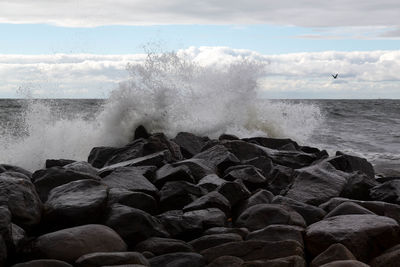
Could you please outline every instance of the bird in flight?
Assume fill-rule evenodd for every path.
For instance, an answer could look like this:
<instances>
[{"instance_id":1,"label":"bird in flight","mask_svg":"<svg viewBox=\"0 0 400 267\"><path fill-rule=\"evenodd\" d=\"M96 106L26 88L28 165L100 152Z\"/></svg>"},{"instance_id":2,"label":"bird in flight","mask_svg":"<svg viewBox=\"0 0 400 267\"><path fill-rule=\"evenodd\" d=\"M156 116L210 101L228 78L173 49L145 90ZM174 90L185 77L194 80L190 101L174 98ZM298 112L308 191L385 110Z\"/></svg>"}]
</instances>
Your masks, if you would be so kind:
<instances>
[{"instance_id":1,"label":"bird in flight","mask_svg":"<svg viewBox=\"0 0 400 267\"><path fill-rule=\"evenodd\" d=\"M338 73L337 72L334 76L332 73L332 76L335 80L338 76Z\"/></svg>"}]
</instances>

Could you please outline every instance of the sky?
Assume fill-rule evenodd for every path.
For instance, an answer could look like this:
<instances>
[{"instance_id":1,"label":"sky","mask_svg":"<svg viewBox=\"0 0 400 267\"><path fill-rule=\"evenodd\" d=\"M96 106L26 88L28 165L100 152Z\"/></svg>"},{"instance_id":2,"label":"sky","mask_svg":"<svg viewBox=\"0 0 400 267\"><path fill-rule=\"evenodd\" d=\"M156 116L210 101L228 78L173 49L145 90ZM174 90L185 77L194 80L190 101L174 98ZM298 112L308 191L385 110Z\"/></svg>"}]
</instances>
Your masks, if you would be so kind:
<instances>
[{"instance_id":1,"label":"sky","mask_svg":"<svg viewBox=\"0 0 400 267\"><path fill-rule=\"evenodd\" d=\"M192 59L207 65L217 62L230 62L235 59L247 58L265 63L265 74L259 84L260 95L269 98L400 98L400 6L397 0L385 0L381 1L363 0L346 1L342 0L323 1L317 0L278 1L240 0L206 0L197 2L181 0L95 0L35 0L1 0L0 5L0 98L17 97L28 90L32 96L40 98L104 98L121 82L130 77L126 69L127 63L141 63L148 48L156 46L161 51L179 51L190 55ZM339 73L338 79L331 78L333 73Z\"/></svg>"}]
</instances>

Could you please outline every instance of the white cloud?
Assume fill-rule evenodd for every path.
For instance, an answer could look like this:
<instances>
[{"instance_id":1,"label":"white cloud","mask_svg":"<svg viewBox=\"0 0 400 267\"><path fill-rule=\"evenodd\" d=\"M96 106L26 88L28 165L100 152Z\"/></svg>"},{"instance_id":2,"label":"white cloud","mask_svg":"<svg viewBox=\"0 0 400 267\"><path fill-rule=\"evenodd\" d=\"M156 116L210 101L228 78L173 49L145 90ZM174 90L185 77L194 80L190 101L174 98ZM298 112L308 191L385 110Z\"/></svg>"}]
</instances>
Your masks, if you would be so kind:
<instances>
[{"instance_id":1,"label":"white cloud","mask_svg":"<svg viewBox=\"0 0 400 267\"><path fill-rule=\"evenodd\" d=\"M264 55L248 50L240 50L223 47L193 47L178 51L178 54L193 60L202 65L209 65L222 66L244 58L251 60L256 60L265 64L265 76L260 82L260 95L273 98L400 98L400 51L340 52L331 51L310 53L300 53L276 55ZM0 97L15 97L18 88L27 89L37 97L106 97L111 90L117 87L119 83L129 77L126 67L128 63L141 63L146 55L92 55L86 54L66 55L58 54L56 55L0 55ZM331 73L340 73L336 80L331 77Z\"/></svg>"},{"instance_id":2,"label":"white cloud","mask_svg":"<svg viewBox=\"0 0 400 267\"><path fill-rule=\"evenodd\" d=\"M233 1L223 0L216 1L212 0L195 1L179 0L128 0L77 0L71 1L49 0L1 0L0 5L0 22L23 23L48 23L65 26L73 26L86 27L115 24L134 25L165 24L252 24L256 23L304 26L309 27L369 26L398 26L399 22L400 6L397 0L355 0L351 1L343 0L322 1L318 0L282 0L278 1L272 0L237 0Z\"/></svg>"}]
</instances>

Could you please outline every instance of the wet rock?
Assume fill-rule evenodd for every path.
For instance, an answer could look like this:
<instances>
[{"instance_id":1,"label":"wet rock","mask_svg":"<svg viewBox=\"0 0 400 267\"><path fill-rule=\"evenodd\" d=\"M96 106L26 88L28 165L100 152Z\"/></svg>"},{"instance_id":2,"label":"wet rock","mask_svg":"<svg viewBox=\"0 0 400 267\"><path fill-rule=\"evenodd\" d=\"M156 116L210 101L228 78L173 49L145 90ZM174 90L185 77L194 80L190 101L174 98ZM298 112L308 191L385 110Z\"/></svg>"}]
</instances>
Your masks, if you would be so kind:
<instances>
[{"instance_id":1,"label":"wet rock","mask_svg":"<svg viewBox=\"0 0 400 267\"><path fill-rule=\"evenodd\" d=\"M207 166L216 172L222 174L227 168L240 164L240 162L238 158L233 154L229 152L227 148L221 145L216 145L202 152L195 155L194 158L204 160Z\"/></svg>"},{"instance_id":2,"label":"wet rock","mask_svg":"<svg viewBox=\"0 0 400 267\"><path fill-rule=\"evenodd\" d=\"M210 208L217 208L224 212L228 217L230 213L230 204L228 200L221 194L217 192L214 191L207 194L197 199L191 203L182 208L184 212L186 212L196 210L202 210Z\"/></svg>"},{"instance_id":3,"label":"wet rock","mask_svg":"<svg viewBox=\"0 0 400 267\"><path fill-rule=\"evenodd\" d=\"M382 201L396 204L400 204L400 180L392 180L376 186L370 189L370 196L372 200Z\"/></svg>"},{"instance_id":4,"label":"wet rock","mask_svg":"<svg viewBox=\"0 0 400 267\"><path fill-rule=\"evenodd\" d=\"M109 157L106 160L103 166L100 166L102 167L112 165L114 164L123 162L141 157L146 156L143 152L143 148L146 143L147 142L143 139L138 139L122 147L115 150L110 149L104 150L105 151L99 150L103 153L108 154ZM91 157L92 153L95 148L90 152L88 163L89 162L90 164L92 159ZM101 155L100 152L98 158L106 157L105 155Z\"/></svg>"},{"instance_id":5,"label":"wet rock","mask_svg":"<svg viewBox=\"0 0 400 267\"><path fill-rule=\"evenodd\" d=\"M201 252L203 250L226 243L230 242L234 242L243 241L243 239L239 234L231 233L225 233L221 234L218 234L204 235L201 237L196 239L189 242L197 252Z\"/></svg>"},{"instance_id":6,"label":"wet rock","mask_svg":"<svg viewBox=\"0 0 400 267\"><path fill-rule=\"evenodd\" d=\"M250 207L259 204L270 204L273 197L274 197L272 193L267 190L263 189L261 189L245 200L239 203L235 213L237 215L239 215L244 211Z\"/></svg>"},{"instance_id":7,"label":"wet rock","mask_svg":"<svg viewBox=\"0 0 400 267\"><path fill-rule=\"evenodd\" d=\"M249 233L249 230L246 228L240 228L222 227L214 227L207 229L204 233L204 235L223 234L233 233L236 234L240 235L244 240Z\"/></svg>"},{"instance_id":8,"label":"wet rock","mask_svg":"<svg viewBox=\"0 0 400 267\"><path fill-rule=\"evenodd\" d=\"M204 177L210 174L215 174L215 173L212 167L207 166L207 162L205 160L192 158L190 159L189 159L173 163L171 164L175 167L180 166L187 166L189 169L191 174L194 178L196 182L197 182Z\"/></svg>"},{"instance_id":9,"label":"wet rock","mask_svg":"<svg viewBox=\"0 0 400 267\"><path fill-rule=\"evenodd\" d=\"M303 257L299 256L290 256L286 257L269 260L263 261L262 260L254 261L248 261L243 264L242 267L305 267L307 266L306 262Z\"/></svg>"},{"instance_id":10,"label":"wet rock","mask_svg":"<svg viewBox=\"0 0 400 267\"><path fill-rule=\"evenodd\" d=\"M327 163L328 162L334 166L337 170L339 170L350 173L352 172L359 171L365 174L371 178L374 178L375 174L373 167L366 159L354 156L349 155L339 152L337 152L336 156L327 160Z\"/></svg>"},{"instance_id":11,"label":"wet rock","mask_svg":"<svg viewBox=\"0 0 400 267\"><path fill-rule=\"evenodd\" d=\"M230 168L226 171L227 173L223 178L223 179L231 181L236 180L241 180L245 184L247 188L253 191L259 188L264 187L266 186L267 180L261 173L262 172L253 166L239 165Z\"/></svg>"},{"instance_id":12,"label":"wet rock","mask_svg":"<svg viewBox=\"0 0 400 267\"><path fill-rule=\"evenodd\" d=\"M275 164L271 170L271 171L266 177L268 181L268 184L267 189L271 191L274 195L277 195L285 193L290 185L293 183L295 176L294 170L291 168L280 165Z\"/></svg>"},{"instance_id":13,"label":"wet rock","mask_svg":"<svg viewBox=\"0 0 400 267\"><path fill-rule=\"evenodd\" d=\"M335 208L326 215L325 218L334 217L334 216L350 214L374 214L374 213L367 209L361 206L351 202L344 202Z\"/></svg>"},{"instance_id":14,"label":"wet rock","mask_svg":"<svg viewBox=\"0 0 400 267\"><path fill-rule=\"evenodd\" d=\"M156 172L156 176L154 181L151 181L158 187L156 188L161 188L166 182L177 181L185 181L191 183L195 183L195 181L191 174L189 168L185 166L172 167L174 166L167 164L162 167Z\"/></svg>"},{"instance_id":15,"label":"wet rock","mask_svg":"<svg viewBox=\"0 0 400 267\"><path fill-rule=\"evenodd\" d=\"M147 140L143 146L143 156L166 150L170 152L173 161L179 161L183 159L181 152L180 146L178 145L174 142L168 139L164 133L155 133L150 136Z\"/></svg>"},{"instance_id":16,"label":"wet rock","mask_svg":"<svg viewBox=\"0 0 400 267\"><path fill-rule=\"evenodd\" d=\"M7 206L12 216L12 221L16 224L24 228L29 228L40 223L42 212L42 204L36 192L34 185L29 180L22 178L16 178L12 175L6 172L0 173L0 206Z\"/></svg>"},{"instance_id":17,"label":"wet rock","mask_svg":"<svg viewBox=\"0 0 400 267\"><path fill-rule=\"evenodd\" d=\"M2 266L6 263L8 255L7 246L4 240L3 236L0 235L0 265Z\"/></svg>"},{"instance_id":18,"label":"wet rock","mask_svg":"<svg viewBox=\"0 0 400 267\"><path fill-rule=\"evenodd\" d=\"M399 265L400 259L400 245L397 245L387 250L382 254L379 256L375 258L369 263L371 267L396 267Z\"/></svg>"},{"instance_id":19,"label":"wet rock","mask_svg":"<svg viewBox=\"0 0 400 267\"><path fill-rule=\"evenodd\" d=\"M169 253L182 252L194 252L194 251L193 247L189 244L181 240L167 238L163 238L153 237L143 241L136 245L135 250L141 252L148 251L152 253L156 256L157 256Z\"/></svg>"},{"instance_id":20,"label":"wet rock","mask_svg":"<svg viewBox=\"0 0 400 267\"><path fill-rule=\"evenodd\" d=\"M197 185L203 188L209 192L216 190L216 188L217 188L226 182L227 181L214 174L211 174L207 175L200 180Z\"/></svg>"},{"instance_id":21,"label":"wet rock","mask_svg":"<svg viewBox=\"0 0 400 267\"><path fill-rule=\"evenodd\" d=\"M190 220L200 222L204 230L213 227L221 227L226 225L227 221L227 219L224 213L224 212L217 208L206 208L208 209L188 211L184 213L183 216L184 217Z\"/></svg>"},{"instance_id":22,"label":"wet rock","mask_svg":"<svg viewBox=\"0 0 400 267\"><path fill-rule=\"evenodd\" d=\"M101 179L99 176L86 173L63 168L64 167L51 167L51 168L39 170L33 173L32 180L34 184L38 194L42 202L46 202L49 192L54 188L61 185L66 184L73 181L84 180L93 180L100 181Z\"/></svg>"},{"instance_id":23,"label":"wet rock","mask_svg":"<svg viewBox=\"0 0 400 267\"><path fill-rule=\"evenodd\" d=\"M313 224L314 223L323 219L326 214L326 213L323 209L307 204L285 197L281 196L275 196L272 201L272 204L280 204L285 205L290 207L300 214L304 219L305 220L307 225Z\"/></svg>"},{"instance_id":24,"label":"wet rock","mask_svg":"<svg viewBox=\"0 0 400 267\"><path fill-rule=\"evenodd\" d=\"M11 267L73 267L73 266L66 262L58 260L50 259L40 259L38 260L34 260L26 262L16 264Z\"/></svg>"},{"instance_id":25,"label":"wet rock","mask_svg":"<svg viewBox=\"0 0 400 267\"><path fill-rule=\"evenodd\" d=\"M341 260L357 260L353 254L343 245L339 243L335 243L337 244L333 244L315 258L313 260L310 265L310 267L317 267L330 262Z\"/></svg>"},{"instance_id":26,"label":"wet rock","mask_svg":"<svg viewBox=\"0 0 400 267\"><path fill-rule=\"evenodd\" d=\"M92 223L98 223L102 220L107 201L108 189L106 185L94 180L78 180L57 187L50 191L49 197L44 206L44 218L46 223L49 224L48 229L54 229Z\"/></svg>"},{"instance_id":27,"label":"wet rock","mask_svg":"<svg viewBox=\"0 0 400 267\"><path fill-rule=\"evenodd\" d=\"M397 222L387 217L365 214L359 215L342 215L329 218L313 224L307 228L305 237L306 247L311 256L316 256L325 250L331 245L336 243L340 243L347 247L354 255L358 259L366 262L373 257L378 255L388 248L397 243L400 236L400 228Z\"/></svg>"},{"instance_id":28,"label":"wet rock","mask_svg":"<svg viewBox=\"0 0 400 267\"><path fill-rule=\"evenodd\" d=\"M71 163L75 162L74 160L66 159L47 159L45 163L45 168L58 167L62 167Z\"/></svg>"},{"instance_id":29,"label":"wet rock","mask_svg":"<svg viewBox=\"0 0 400 267\"><path fill-rule=\"evenodd\" d=\"M226 182L219 186L216 190L218 192L224 196L229 202L231 206L232 207L233 207L241 201L248 198L251 194L250 192L242 182L241 180L235 180L237 181L230 182Z\"/></svg>"},{"instance_id":30,"label":"wet rock","mask_svg":"<svg viewBox=\"0 0 400 267\"><path fill-rule=\"evenodd\" d=\"M240 138L235 135L229 134L223 133L225 134L221 134L218 139L219 141L226 140L240 140Z\"/></svg>"},{"instance_id":31,"label":"wet rock","mask_svg":"<svg viewBox=\"0 0 400 267\"><path fill-rule=\"evenodd\" d=\"M339 261L334 261L320 266L323 267L368 267L370 266L362 262L355 260L343 260Z\"/></svg>"},{"instance_id":32,"label":"wet rock","mask_svg":"<svg viewBox=\"0 0 400 267\"><path fill-rule=\"evenodd\" d=\"M96 168L100 168L104 167L106 163L113 155L121 150L120 148L112 147L94 147L90 152L88 159L88 161L92 166Z\"/></svg>"},{"instance_id":33,"label":"wet rock","mask_svg":"<svg viewBox=\"0 0 400 267\"><path fill-rule=\"evenodd\" d=\"M83 161L79 161L77 162L73 162L63 166L64 169L78 172L90 174L96 176L98 171L96 168L92 167L89 163Z\"/></svg>"},{"instance_id":34,"label":"wet rock","mask_svg":"<svg viewBox=\"0 0 400 267\"><path fill-rule=\"evenodd\" d=\"M0 164L0 174L4 172L14 172L19 173L24 175L28 178L30 179L32 177L32 173L31 172L24 169L20 167L7 164Z\"/></svg>"},{"instance_id":35,"label":"wet rock","mask_svg":"<svg viewBox=\"0 0 400 267\"><path fill-rule=\"evenodd\" d=\"M108 215L105 224L113 229L126 241L129 246L134 246L139 242L151 237L168 237L169 235L160 221L156 218L145 212L141 210L118 204L111 205L111 210Z\"/></svg>"},{"instance_id":36,"label":"wet rock","mask_svg":"<svg viewBox=\"0 0 400 267\"><path fill-rule=\"evenodd\" d=\"M164 266L173 267L183 267L187 266L196 267L201 267L205 266L205 262L203 256L199 254L195 253L184 253L180 252L182 253L171 253L158 256L150 259L150 265L153 267L166 267Z\"/></svg>"},{"instance_id":37,"label":"wet rock","mask_svg":"<svg viewBox=\"0 0 400 267\"><path fill-rule=\"evenodd\" d=\"M39 236L32 244L32 256L36 258L49 258L74 263L77 259L83 255L96 252L121 252L126 251L126 244L116 232L107 226L92 224L65 229Z\"/></svg>"},{"instance_id":38,"label":"wet rock","mask_svg":"<svg viewBox=\"0 0 400 267\"><path fill-rule=\"evenodd\" d=\"M354 172L349 178L347 183L342 191L340 196L342 197L360 200L370 200L370 189L378 185L378 183L374 178L360 172Z\"/></svg>"},{"instance_id":39,"label":"wet rock","mask_svg":"<svg viewBox=\"0 0 400 267\"><path fill-rule=\"evenodd\" d=\"M151 135L143 125L139 125L135 130L134 135L134 140L137 140L142 138L143 139L148 139Z\"/></svg>"},{"instance_id":40,"label":"wet rock","mask_svg":"<svg viewBox=\"0 0 400 267\"><path fill-rule=\"evenodd\" d=\"M150 195L140 192L133 192L125 189L117 188L111 188L109 191L108 200L107 204L110 206L117 203L123 205L142 210L150 214L156 214L158 211L158 205L156 200Z\"/></svg>"},{"instance_id":41,"label":"wet rock","mask_svg":"<svg viewBox=\"0 0 400 267\"><path fill-rule=\"evenodd\" d=\"M260 170L263 176L267 177L270 173L273 168L273 165L272 160L264 156L259 156L261 157L258 157L246 160L243 161L243 164L250 165L254 166L255 167Z\"/></svg>"},{"instance_id":42,"label":"wet rock","mask_svg":"<svg viewBox=\"0 0 400 267\"><path fill-rule=\"evenodd\" d=\"M207 265L207 267L241 267L244 262L243 260L237 257L233 256L222 256L218 258L217 258Z\"/></svg>"},{"instance_id":43,"label":"wet rock","mask_svg":"<svg viewBox=\"0 0 400 267\"><path fill-rule=\"evenodd\" d=\"M203 226L202 221L198 221L196 216L184 216L183 211L179 210L172 210L161 214L156 217L162 222L162 223L172 237L177 238L184 240L191 240L198 237L203 231Z\"/></svg>"},{"instance_id":44,"label":"wet rock","mask_svg":"<svg viewBox=\"0 0 400 267\"><path fill-rule=\"evenodd\" d=\"M184 158L190 158L197 154L201 152L201 149L209 139L208 137L200 137L188 132L181 132L177 134L177 136L171 141L173 141L180 146L181 151Z\"/></svg>"},{"instance_id":45,"label":"wet rock","mask_svg":"<svg viewBox=\"0 0 400 267\"><path fill-rule=\"evenodd\" d=\"M289 207L277 204L258 204L253 206L252 206L246 210L240 215L236 221L236 226L248 228L251 231L259 230L269 225L276 224L280 224L295 225L305 227L306 225L304 220L302 216Z\"/></svg>"},{"instance_id":46,"label":"wet rock","mask_svg":"<svg viewBox=\"0 0 400 267\"><path fill-rule=\"evenodd\" d=\"M28 238L25 231L20 227L18 225L12 224L11 225L11 236L12 246L16 253L18 253L22 247L26 242Z\"/></svg>"},{"instance_id":47,"label":"wet rock","mask_svg":"<svg viewBox=\"0 0 400 267\"><path fill-rule=\"evenodd\" d=\"M206 193L203 189L198 186L188 182L184 181L171 181L173 182L168 182L161 188L160 193L160 206L163 211L172 210L182 209L186 205L193 202L195 200Z\"/></svg>"},{"instance_id":48,"label":"wet rock","mask_svg":"<svg viewBox=\"0 0 400 267\"><path fill-rule=\"evenodd\" d=\"M253 137L249 138L244 138L243 140L247 142L254 143L267 148L274 149L280 149L285 146L290 145L292 145L295 149L299 149L299 145L294 141L290 139L269 138L266 137Z\"/></svg>"},{"instance_id":49,"label":"wet rock","mask_svg":"<svg viewBox=\"0 0 400 267\"><path fill-rule=\"evenodd\" d=\"M116 169L102 179L102 183L106 184L109 188L120 188L132 191L142 192L153 196L157 196L158 192L157 188L144 176L142 170L135 167L121 167Z\"/></svg>"},{"instance_id":50,"label":"wet rock","mask_svg":"<svg viewBox=\"0 0 400 267\"><path fill-rule=\"evenodd\" d=\"M249 240L273 241L295 240L303 246L304 246L303 237L303 233L305 232L304 228L298 226L284 225L280 225L271 225L259 230L254 231L248 234L246 239Z\"/></svg>"},{"instance_id":51,"label":"wet rock","mask_svg":"<svg viewBox=\"0 0 400 267\"><path fill-rule=\"evenodd\" d=\"M141 253L135 252L96 252L94 253L86 254L78 258L75 263L79 267L100 267L105 265L109 265L134 264L138 264L146 266L150 266L148 261Z\"/></svg>"}]
</instances>

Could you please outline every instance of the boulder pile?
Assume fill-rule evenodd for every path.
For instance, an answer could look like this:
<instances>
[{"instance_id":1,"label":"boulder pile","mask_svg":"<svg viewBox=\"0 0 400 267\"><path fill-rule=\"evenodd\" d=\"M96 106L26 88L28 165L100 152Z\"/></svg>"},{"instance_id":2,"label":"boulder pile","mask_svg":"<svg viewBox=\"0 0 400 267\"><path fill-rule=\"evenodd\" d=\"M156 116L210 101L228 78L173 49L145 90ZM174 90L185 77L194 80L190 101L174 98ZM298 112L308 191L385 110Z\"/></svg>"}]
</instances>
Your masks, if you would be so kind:
<instances>
[{"instance_id":1,"label":"boulder pile","mask_svg":"<svg viewBox=\"0 0 400 267\"><path fill-rule=\"evenodd\" d=\"M338 152L333 156L314 147L302 146L291 140L259 137L240 139L232 135L225 134L215 139L182 132L171 140L162 133L148 133L145 128L139 127L132 142L122 147L96 147L91 150L87 163L68 159L48 159L44 168L32 173L17 166L0 164L0 266L28 267L98 267L102 266L201 267L245 267L364 266L383 267L400 266L400 177L375 177L373 166L366 159Z\"/></svg>"}]
</instances>

